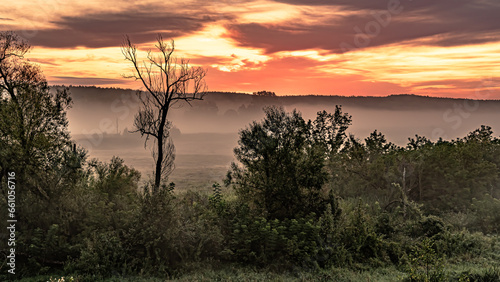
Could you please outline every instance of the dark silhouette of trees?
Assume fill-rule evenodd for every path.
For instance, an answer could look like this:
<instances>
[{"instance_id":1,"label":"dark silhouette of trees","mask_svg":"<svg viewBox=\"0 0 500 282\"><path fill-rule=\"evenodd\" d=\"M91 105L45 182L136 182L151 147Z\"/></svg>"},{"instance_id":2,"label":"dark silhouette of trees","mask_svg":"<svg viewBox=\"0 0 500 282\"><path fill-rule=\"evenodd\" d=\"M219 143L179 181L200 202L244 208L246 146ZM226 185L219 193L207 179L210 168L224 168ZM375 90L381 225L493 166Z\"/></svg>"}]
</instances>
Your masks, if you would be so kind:
<instances>
[{"instance_id":1,"label":"dark silhouette of trees","mask_svg":"<svg viewBox=\"0 0 500 282\"><path fill-rule=\"evenodd\" d=\"M168 111L179 102L189 103L194 100L202 100L206 90L205 78L206 70L201 67L193 67L189 65L189 60L174 57L175 46L173 39L169 44L164 42L162 36L158 34L156 48L159 54L155 55L150 49L147 53L147 58L143 61L139 61L137 53L137 47L126 37L122 46L122 52L126 60L131 62L134 68L134 74L128 77L141 81L148 92L139 92L139 97L143 106L135 117L134 124L137 132L141 132L141 136L146 136L145 147L150 137L154 140L153 151L153 157L155 161L155 176L153 192L158 192L162 180L166 179L173 170L175 157L174 146L170 136L171 123L168 119Z\"/></svg>"},{"instance_id":2,"label":"dark silhouette of trees","mask_svg":"<svg viewBox=\"0 0 500 282\"><path fill-rule=\"evenodd\" d=\"M253 92L253 95L258 96L272 97L276 97L277 95L276 96L275 92L268 91L262 90L264 91Z\"/></svg>"},{"instance_id":3,"label":"dark silhouette of trees","mask_svg":"<svg viewBox=\"0 0 500 282\"><path fill-rule=\"evenodd\" d=\"M351 122L351 117L343 112L337 107L335 113L331 114L324 111L318 113L316 120L305 121L299 112L295 111L287 113L281 108L271 107L265 109L266 118L260 123L255 122L240 132L239 146L234 151L236 157L242 166L233 163L227 179L233 183L239 195L253 207L271 218L283 219L311 213L322 214L328 204L333 204L331 197L323 193L322 189L328 178L328 173L326 169L326 162L342 145L346 137L345 132Z\"/></svg>"},{"instance_id":4,"label":"dark silhouette of trees","mask_svg":"<svg viewBox=\"0 0 500 282\"><path fill-rule=\"evenodd\" d=\"M24 59L24 55L30 50L30 45L13 32L0 32L0 165L1 175L0 179L6 175L7 171L17 171L18 178L22 183L22 189L26 189L47 200L51 199L51 194L56 194L72 169L70 164L75 156L67 127L66 110L71 106L71 100L68 91L64 88L54 92L50 91L48 84L40 69L35 65Z\"/></svg>"}]
</instances>

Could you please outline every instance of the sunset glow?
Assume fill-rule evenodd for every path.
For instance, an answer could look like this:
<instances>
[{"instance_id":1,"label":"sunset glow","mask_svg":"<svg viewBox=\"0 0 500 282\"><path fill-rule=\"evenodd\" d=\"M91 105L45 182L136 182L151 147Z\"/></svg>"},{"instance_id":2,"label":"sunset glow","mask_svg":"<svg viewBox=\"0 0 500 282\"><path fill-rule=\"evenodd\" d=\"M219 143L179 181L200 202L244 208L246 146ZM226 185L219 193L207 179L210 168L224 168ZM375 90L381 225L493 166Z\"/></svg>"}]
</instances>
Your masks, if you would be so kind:
<instances>
[{"instance_id":1,"label":"sunset glow","mask_svg":"<svg viewBox=\"0 0 500 282\"><path fill-rule=\"evenodd\" d=\"M80 2L52 0L48 1L12 1L5 4L0 14L0 30L13 30L33 44L33 49L28 56L30 60L39 64L51 84L92 85L107 87L140 88L141 84L122 77L132 71L119 50L125 33L143 50L154 48L156 33L162 33L164 38L174 38L178 56L189 58L191 63L208 68L207 83L210 91L235 91L252 92L266 89L281 95L307 94L383 96L402 93L446 97L492 99L500 99L500 22L498 18L500 3L494 0L477 1L467 0L420 1L398 0L381 1L359 0L352 1L244 0L210 2L196 1L139 1L132 3L117 0Z\"/></svg>"}]
</instances>

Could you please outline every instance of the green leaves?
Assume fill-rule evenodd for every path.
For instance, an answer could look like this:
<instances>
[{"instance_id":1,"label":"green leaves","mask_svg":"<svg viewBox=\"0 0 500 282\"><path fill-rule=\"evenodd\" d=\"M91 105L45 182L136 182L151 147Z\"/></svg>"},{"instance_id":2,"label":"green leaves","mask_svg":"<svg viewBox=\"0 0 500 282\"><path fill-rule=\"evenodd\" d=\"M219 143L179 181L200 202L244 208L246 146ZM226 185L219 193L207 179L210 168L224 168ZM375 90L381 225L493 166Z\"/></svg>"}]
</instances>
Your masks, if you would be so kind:
<instances>
[{"instance_id":1,"label":"green leaves","mask_svg":"<svg viewBox=\"0 0 500 282\"><path fill-rule=\"evenodd\" d=\"M67 126L66 110L71 106L71 99L66 88L51 90L39 67L22 58L30 48L28 44L12 32L0 32L0 142L2 149L0 156L0 178L4 176L7 169L17 171L22 189L33 193L46 200L59 193L62 188L66 185L69 178L74 177L77 166L73 169L68 169L67 160L82 162L85 154L81 152L73 152L80 160L69 157L67 153L71 151L71 142Z\"/></svg>"},{"instance_id":2,"label":"green leaves","mask_svg":"<svg viewBox=\"0 0 500 282\"><path fill-rule=\"evenodd\" d=\"M262 217L240 217L234 222L230 245L232 252L237 260L262 265L276 263L277 259L284 263L292 263L297 265L310 266L314 265L316 256L320 250L318 243L320 240L320 226L313 213L305 218L278 220L279 219L269 220Z\"/></svg>"},{"instance_id":3,"label":"green leaves","mask_svg":"<svg viewBox=\"0 0 500 282\"><path fill-rule=\"evenodd\" d=\"M336 153L343 143L345 138L345 132L351 121L350 116L343 114L338 106L334 114L330 114L325 111L319 112L315 121L305 121L299 112L295 111L288 113L281 108L270 107L264 109L266 116L262 122L255 122L240 132L239 146L234 150L236 158L243 167L233 164L228 179L231 179L240 197L252 207L271 218L290 218L311 213L321 214L326 207L327 201L322 189L328 178L328 174L325 168L325 162L331 155Z\"/></svg>"}]
</instances>

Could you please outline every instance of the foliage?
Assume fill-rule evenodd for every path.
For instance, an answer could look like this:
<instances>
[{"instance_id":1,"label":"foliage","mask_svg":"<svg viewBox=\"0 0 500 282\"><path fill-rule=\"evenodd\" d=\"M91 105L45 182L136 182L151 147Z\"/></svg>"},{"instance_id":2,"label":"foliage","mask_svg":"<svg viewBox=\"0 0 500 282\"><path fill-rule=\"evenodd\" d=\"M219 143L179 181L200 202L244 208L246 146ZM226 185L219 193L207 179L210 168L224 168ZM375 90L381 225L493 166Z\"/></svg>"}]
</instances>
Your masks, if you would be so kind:
<instances>
[{"instance_id":1,"label":"foliage","mask_svg":"<svg viewBox=\"0 0 500 282\"><path fill-rule=\"evenodd\" d=\"M53 267L61 266L68 256L75 254L72 234L68 227L66 220L56 220L64 217L68 207L61 203L69 190L77 186L83 172L82 168L87 152L71 143L67 125L66 111L71 105L71 99L66 88L52 92L40 69L23 57L30 49L30 45L13 32L0 32L0 185L3 197L0 202L1 209L6 210L7 200L6 177L8 172L15 173L16 219L24 224L16 224L16 250L18 263L24 263L29 267L20 269L17 275L23 275L32 271L46 272Z\"/></svg>"},{"instance_id":2,"label":"foliage","mask_svg":"<svg viewBox=\"0 0 500 282\"><path fill-rule=\"evenodd\" d=\"M243 218L236 221L233 226L233 231L230 242L230 246L235 258L239 261L261 265L267 265L280 258L284 262L306 266L310 266L314 264L319 249L317 243L319 236L319 227L313 216L306 218L278 220L279 219L269 220L261 217L251 218Z\"/></svg>"},{"instance_id":3,"label":"foliage","mask_svg":"<svg viewBox=\"0 0 500 282\"><path fill-rule=\"evenodd\" d=\"M500 281L500 270L497 268L490 268L480 272L476 272L466 271L462 272L458 278L458 281L463 282L487 282Z\"/></svg>"},{"instance_id":4,"label":"foliage","mask_svg":"<svg viewBox=\"0 0 500 282\"><path fill-rule=\"evenodd\" d=\"M469 228L473 230L478 230L488 234L500 234L500 199L491 197L490 194L486 195L480 200L473 198L471 206L472 214L475 219L474 223L470 224Z\"/></svg>"},{"instance_id":5,"label":"foliage","mask_svg":"<svg viewBox=\"0 0 500 282\"><path fill-rule=\"evenodd\" d=\"M440 258L435 249L434 242L430 239L424 238L414 249L410 256L410 264L409 275L404 281L437 281L445 281L446 277L443 271L442 258Z\"/></svg>"},{"instance_id":6,"label":"foliage","mask_svg":"<svg viewBox=\"0 0 500 282\"><path fill-rule=\"evenodd\" d=\"M332 198L321 190L329 177L324 165L327 157L342 145L345 135L345 131L350 123L350 117L342 112L339 106L333 115L326 112L320 112L314 122L310 120L306 122L298 112L287 113L281 108L270 107L265 109L266 118L260 123L254 122L250 127L240 132L239 146L234 150L237 160L244 166L241 167L234 163L228 174L228 182L232 182L241 199L249 204L251 208L257 210L263 215L271 219L281 219L305 216L313 212L320 215Z\"/></svg>"},{"instance_id":7,"label":"foliage","mask_svg":"<svg viewBox=\"0 0 500 282\"><path fill-rule=\"evenodd\" d=\"M81 160L85 154L71 145L69 133L67 129L68 122L66 116L66 111L71 105L71 99L66 89L51 91L40 69L35 65L24 59L24 55L29 51L30 46L13 32L0 32L0 145L2 149L0 153L0 179L2 187L8 171L16 171L16 178L19 183L17 192L22 193L29 193L48 201L59 194L62 189L74 184L71 180L79 169Z\"/></svg>"},{"instance_id":8,"label":"foliage","mask_svg":"<svg viewBox=\"0 0 500 282\"><path fill-rule=\"evenodd\" d=\"M490 127L486 126L480 128L470 133L465 137L450 141L439 140L435 143L418 135L414 138L410 138L406 148L399 148L387 142L382 134L376 131L362 142L352 136L347 141L340 155L332 160L329 165L330 169L336 177L332 179L331 184L338 192L340 196L349 197L363 196L377 201L387 208L393 208L395 204L404 205L404 198L423 204L422 211L437 215L449 212L457 213L474 211L480 213L480 208L473 204L482 201L493 209L500 192L499 180L500 154L500 143L498 138L494 137ZM490 216L488 220L494 225L495 219ZM486 212L481 215L486 216ZM472 228L481 228L477 226Z\"/></svg>"}]
</instances>

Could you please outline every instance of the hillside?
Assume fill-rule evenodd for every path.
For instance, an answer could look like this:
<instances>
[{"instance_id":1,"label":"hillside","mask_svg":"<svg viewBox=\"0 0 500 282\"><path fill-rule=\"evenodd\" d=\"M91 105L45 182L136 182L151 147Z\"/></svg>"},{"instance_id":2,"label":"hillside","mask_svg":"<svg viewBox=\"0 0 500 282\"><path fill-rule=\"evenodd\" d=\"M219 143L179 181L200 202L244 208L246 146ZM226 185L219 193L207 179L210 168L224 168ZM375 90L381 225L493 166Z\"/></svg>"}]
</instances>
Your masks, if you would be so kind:
<instances>
[{"instance_id":1,"label":"hillside","mask_svg":"<svg viewBox=\"0 0 500 282\"><path fill-rule=\"evenodd\" d=\"M350 132L361 138L366 136L375 129L383 132L396 142L404 145L408 137L418 134L434 139L441 138L455 138L473 130L484 124L490 125L495 131L500 131L500 120L498 116L500 109L500 100L473 100L426 97L406 94L381 97L304 96L291 96L263 97L240 93L209 92L203 101L197 101L190 106L184 105L169 112L170 120L183 133L198 133L202 132L221 133L236 133L254 120L260 120L263 115L262 108L271 105L283 106L287 110L297 109L306 117L311 118L320 110L332 111L336 105L342 105L343 111L352 115L353 121ZM133 119L140 103L134 90L87 87L71 87L70 89L74 102L73 108L69 111L70 129L75 134L94 132L118 133L132 127Z\"/></svg>"}]
</instances>

